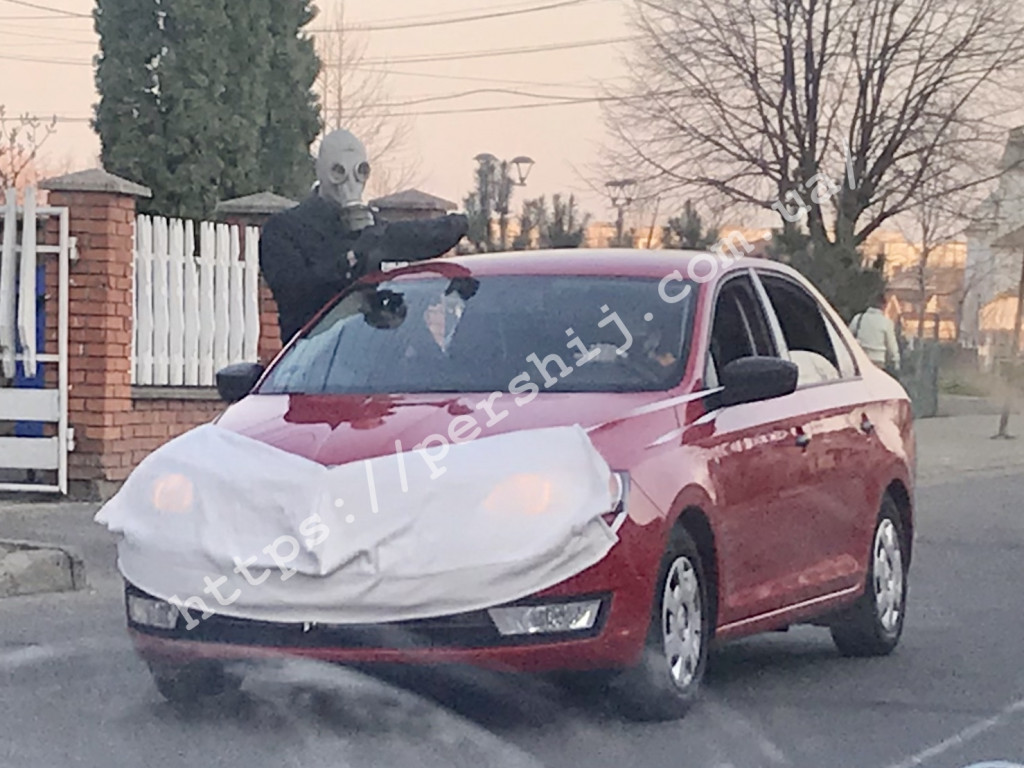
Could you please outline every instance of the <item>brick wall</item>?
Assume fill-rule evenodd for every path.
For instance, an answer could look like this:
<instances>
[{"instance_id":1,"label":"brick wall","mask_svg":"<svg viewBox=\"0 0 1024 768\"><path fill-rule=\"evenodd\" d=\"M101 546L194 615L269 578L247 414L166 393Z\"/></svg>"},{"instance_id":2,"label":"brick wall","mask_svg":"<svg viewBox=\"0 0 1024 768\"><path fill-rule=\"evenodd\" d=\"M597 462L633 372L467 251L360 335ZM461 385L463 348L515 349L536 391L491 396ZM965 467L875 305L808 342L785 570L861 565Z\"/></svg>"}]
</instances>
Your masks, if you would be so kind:
<instances>
[{"instance_id":1,"label":"brick wall","mask_svg":"<svg viewBox=\"0 0 1024 768\"><path fill-rule=\"evenodd\" d=\"M134 467L155 449L172 439L215 418L224 408L220 401L156 398L150 399L134 399L132 412L127 415L124 426L122 451L121 455L129 468Z\"/></svg>"},{"instance_id":2,"label":"brick wall","mask_svg":"<svg viewBox=\"0 0 1024 768\"><path fill-rule=\"evenodd\" d=\"M118 192L61 190L58 185L50 188L49 205L69 208L71 236L78 238L78 259L70 265L69 306L69 426L74 429L75 448L69 455L69 482L72 495L85 498L108 498L149 453L176 436L212 420L225 407L213 392L131 387L131 365L135 196ZM275 305L268 288L261 287L261 336L258 350L263 363L269 362L281 348ZM50 259L47 265L46 352L57 351L58 277L56 260ZM49 243L57 243L59 225L52 218L45 235ZM50 383L56 384L55 365L47 373Z\"/></svg>"},{"instance_id":3,"label":"brick wall","mask_svg":"<svg viewBox=\"0 0 1024 768\"><path fill-rule=\"evenodd\" d=\"M96 489L102 481L115 482L124 480L131 469L123 451L125 429L133 409L131 386L132 288L132 240L135 205L134 198L113 193L53 191L48 199L52 206L70 208L70 233L78 239L79 260L71 266L69 290L69 425L74 428L76 448L69 456L69 479L80 486L83 482ZM54 290L48 291L48 349L55 351L57 306L55 267L48 270L48 281L52 281Z\"/></svg>"},{"instance_id":4,"label":"brick wall","mask_svg":"<svg viewBox=\"0 0 1024 768\"><path fill-rule=\"evenodd\" d=\"M258 354L260 362L266 365L270 363L282 349L278 312L276 302L269 287L261 277L260 284L260 336L258 344Z\"/></svg>"}]
</instances>

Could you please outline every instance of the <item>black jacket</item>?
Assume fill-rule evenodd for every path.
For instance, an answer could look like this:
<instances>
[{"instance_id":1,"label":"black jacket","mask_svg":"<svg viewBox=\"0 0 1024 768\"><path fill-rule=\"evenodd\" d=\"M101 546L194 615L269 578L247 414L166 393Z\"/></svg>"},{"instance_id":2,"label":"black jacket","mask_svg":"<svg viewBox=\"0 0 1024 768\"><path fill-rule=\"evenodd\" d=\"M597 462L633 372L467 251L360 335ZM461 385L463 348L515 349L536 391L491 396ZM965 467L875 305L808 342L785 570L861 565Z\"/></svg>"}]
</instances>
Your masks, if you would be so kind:
<instances>
[{"instance_id":1,"label":"black jacket","mask_svg":"<svg viewBox=\"0 0 1024 768\"><path fill-rule=\"evenodd\" d=\"M314 194L296 207L274 215L263 226L260 242L260 265L262 274L273 294L278 307L282 340L287 343L329 301L363 275L379 270L382 262L418 261L438 257L456 246L469 229L466 216L454 215L433 219L391 222L356 232L346 229L332 203ZM354 265L349 259L350 252L354 257Z\"/></svg>"}]
</instances>

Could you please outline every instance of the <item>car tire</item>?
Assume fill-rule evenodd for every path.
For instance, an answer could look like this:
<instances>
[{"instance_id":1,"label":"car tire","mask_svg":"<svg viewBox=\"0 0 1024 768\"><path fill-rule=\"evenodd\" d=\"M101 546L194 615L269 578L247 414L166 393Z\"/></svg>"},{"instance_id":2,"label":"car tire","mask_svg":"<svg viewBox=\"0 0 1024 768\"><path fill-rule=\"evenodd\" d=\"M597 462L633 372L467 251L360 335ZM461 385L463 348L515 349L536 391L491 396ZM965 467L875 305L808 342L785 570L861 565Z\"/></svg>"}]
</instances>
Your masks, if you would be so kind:
<instances>
[{"instance_id":1,"label":"car tire","mask_svg":"<svg viewBox=\"0 0 1024 768\"><path fill-rule=\"evenodd\" d=\"M194 704L206 699L237 689L241 686L242 679L227 673L223 665L218 662L199 662L185 665L150 665L150 670L158 692L170 703L180 705Z\"/></svg>"},{"instance_id":2,"label":"car tire","mask_svg":"<svg viewBox=\"0 0 1024 768\"><path fill-rule=\"evenodd\" d=\"M639 665L624 672L611 683L616 702L628 718L641 721L661 721L679 719L687 713L697 699L706 668L711 630L709 592L705 569L697 548L689 534L678 526L672 531L666 553L660 563L651 623L643 657Z\"/></svg>"},{"instance_id":3,"label":"car tire","mask_svg":"<svg viewBox=\"0 0 1024 768\"><path fill-rule=\"evenodd\" d=\"M873 534L864 593L853 606L836 620L830 628L834 642L842 655L854 657L885 656L895 651L901 637L905 620L907 593L907 546L898 508L893 500L886 494Z\"/></svg>"}]
</instances>

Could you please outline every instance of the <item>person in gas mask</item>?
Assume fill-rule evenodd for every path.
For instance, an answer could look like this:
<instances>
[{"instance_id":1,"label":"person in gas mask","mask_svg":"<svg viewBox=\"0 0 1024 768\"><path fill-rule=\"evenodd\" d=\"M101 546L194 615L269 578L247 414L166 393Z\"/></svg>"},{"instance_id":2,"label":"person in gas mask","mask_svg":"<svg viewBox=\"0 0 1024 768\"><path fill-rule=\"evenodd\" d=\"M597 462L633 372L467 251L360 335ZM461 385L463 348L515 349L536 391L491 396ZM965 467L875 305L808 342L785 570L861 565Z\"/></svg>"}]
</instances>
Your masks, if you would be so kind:
<instances>
[{"instance_id":1,"label":"person in gas mask","mask_svg":"<svg viewBox=\"0 0 1024 768\"><path fill-rule=\"evenodd\" d=\"M384 262L414 262L438 257L455 247L468 231L468 219L462 215L450 215L436 219L384 223L375 221L372 211L362 201L363 192L371 171L364 145L348 131L338 130L325 136L320 146L316 169L318 181L312 195L296 207L274 215L263 226L260 243L260 265L262 273L277 303L282 340L286 343L307 324L326 303L362 276L379 270Z\"/></svg>"}]
</instances>

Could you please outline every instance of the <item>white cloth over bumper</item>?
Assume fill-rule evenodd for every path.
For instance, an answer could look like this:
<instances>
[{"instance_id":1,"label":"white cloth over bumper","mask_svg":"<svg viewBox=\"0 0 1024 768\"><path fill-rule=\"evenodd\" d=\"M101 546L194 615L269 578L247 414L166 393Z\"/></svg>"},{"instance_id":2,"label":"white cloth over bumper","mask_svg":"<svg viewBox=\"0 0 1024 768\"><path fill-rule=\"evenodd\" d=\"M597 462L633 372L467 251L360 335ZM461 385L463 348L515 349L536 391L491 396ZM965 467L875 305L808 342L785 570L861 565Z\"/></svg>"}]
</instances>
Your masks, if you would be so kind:
<instances>
[{"instance_id":1,"label":"white cloth over bumper","mask_svg":"<svg viewBox=\"0 0 1024 768\"><path fill-rule=\"evenodd\" d=\"M213 613L267 621L336 624L392 622L472 611L520 599L560 583L602 560L619 539L602 518L612 507L611 470L579 426L515 432L452 445L442 460L438 446L330 468L214 425L206 425L172 441L145 459L95 519L123 537L118 544L118 566L128 581L154 596L190 607L196 619L208 608Z\"/></svg>"}]
</instances>

